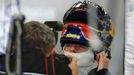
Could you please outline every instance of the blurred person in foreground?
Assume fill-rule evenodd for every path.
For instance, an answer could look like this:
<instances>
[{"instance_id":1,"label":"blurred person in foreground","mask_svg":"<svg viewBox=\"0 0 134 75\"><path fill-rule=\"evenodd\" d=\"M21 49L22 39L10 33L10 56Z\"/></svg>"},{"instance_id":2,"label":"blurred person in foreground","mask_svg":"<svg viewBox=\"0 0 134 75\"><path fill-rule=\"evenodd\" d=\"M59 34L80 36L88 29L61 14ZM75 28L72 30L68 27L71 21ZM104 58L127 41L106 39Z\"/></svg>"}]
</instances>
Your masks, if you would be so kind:
<instances>
[{"instance_id":1,"label":"blurred person in foreground","mask_svg":"<svg viewBox=\"0 0 134 75\"><path fill-rule=\"evenodd\" d=\"M57 58L54 52L54 47L56 43L55 37L53 31L46 25L36 21L32 21L24 24L23 28L22 43L21 60L21 69L23 74L26 75L77 75L77 66L76 64L77 60L76 58L72 56L68 56L71 60L71 62L67 65L59 61L59 58ZM10 65L11 71L15 70L15 68L16 62L15 64L16 58L16 53L15 42L13 47L12 48L12 52L13 50L10 60Z\"/></svg>"},{"instance_id":2,"label":"blurred person in foreground","mask_svg":"<svg viewBox=\"0 0 134 75\"><path fill-rule=\"evenodd\" d=\"M109 55L109 51L110 47L114 34L114 29L113 24L110 17L102 8L102 7L95 3L89 1L85 1L83 2L79 2L74 4L65 14L63 20L64 24L65 24L61 33L61 36L60 41L63 52L63 54L72 55L76 57L77 59L78 71L78 75L111 75L108 69L109 61L109 59L107 58Z\"/></svg>"}]
</instances>

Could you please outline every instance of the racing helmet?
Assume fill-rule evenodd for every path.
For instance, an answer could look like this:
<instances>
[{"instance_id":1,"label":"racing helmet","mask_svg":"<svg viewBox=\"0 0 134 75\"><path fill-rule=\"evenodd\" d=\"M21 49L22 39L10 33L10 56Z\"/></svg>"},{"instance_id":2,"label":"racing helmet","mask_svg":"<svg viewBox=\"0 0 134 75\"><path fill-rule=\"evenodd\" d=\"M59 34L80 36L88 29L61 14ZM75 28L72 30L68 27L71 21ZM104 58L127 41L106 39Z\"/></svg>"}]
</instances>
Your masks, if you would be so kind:
<instances>
[{"instance_id":1,"label":"racing helmet","mask_svg":"<svg viewBox=\"0 0 134 75\"><path fill-rule=\"evenodd\" d=\"M63 20L64 26L61 35L60 42L62 47L67 43L77 43L82 44L86 46L91 47L95 50L96 49L99 51L103 49L107 50L111 44L112 40L114 36L114 25L110 17L102 7L95 3L94 2L86 1L82 2L80 1L76 3L64 14ZM99 48L95 48L97 44L101 46L97 47ZM78 37L80 38L77 38Z\"/></svg>"}]
</instances>

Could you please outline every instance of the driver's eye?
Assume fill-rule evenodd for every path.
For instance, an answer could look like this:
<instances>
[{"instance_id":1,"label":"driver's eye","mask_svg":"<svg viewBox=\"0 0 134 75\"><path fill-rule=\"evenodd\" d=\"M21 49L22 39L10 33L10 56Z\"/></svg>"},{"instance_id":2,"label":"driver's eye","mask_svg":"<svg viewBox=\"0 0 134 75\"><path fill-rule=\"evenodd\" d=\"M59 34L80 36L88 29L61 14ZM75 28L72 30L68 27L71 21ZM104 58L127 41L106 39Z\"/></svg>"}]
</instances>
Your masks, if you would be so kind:
<instances>
[{"instance_id":1,"label":"driver's eye","mask_svg":"<svg viewBox=\"0 0 134 75\"><path fill-rule=\"evenodd\" d=\"M67 44L64 46L69 47L71 46L71 44Z\"/></svg>"},{"instance_id":2,"label":"driver's eye","mask_svg":"<svg viewBox=\"0 0 134 75\"><path fill-rule=\"evenodd\" d=\"M82 45L78 45L80 46L79 47L84 48L86 47Z\"/></svg>"}]
</instances>

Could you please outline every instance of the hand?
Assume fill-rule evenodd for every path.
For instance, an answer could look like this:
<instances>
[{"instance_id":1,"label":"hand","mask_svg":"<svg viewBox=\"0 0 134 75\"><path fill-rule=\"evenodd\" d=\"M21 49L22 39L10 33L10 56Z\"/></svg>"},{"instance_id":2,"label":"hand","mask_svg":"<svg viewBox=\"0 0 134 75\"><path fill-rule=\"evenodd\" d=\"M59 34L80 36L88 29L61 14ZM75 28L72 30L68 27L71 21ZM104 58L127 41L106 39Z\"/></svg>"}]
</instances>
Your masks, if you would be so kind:
<instances>
[{"instance_id":1,"label":"hand","mask_svg":"<svg viewBox=\"0 0 134 75\"><path fill-rule=\"evenodd\" d=\"M78 75L78 69L77 62L77 58L74 56L70 55L66 55L70 60L71 61L68 66L69 66L72 71L72 75Z\"/></svg>"},{"instance_id":2,"label":"hand","mask_svg":"<svg viewBox=\"0 0 134 75\"><path fill-rule=\"evenodd\" d=\"M96 55L96 59L98 63L98 67L97 71L101 70L102 69L108 69L109 61L109 59L107 57L105 52L103 51L97 54Z\"/></svg>"}]
</instances>

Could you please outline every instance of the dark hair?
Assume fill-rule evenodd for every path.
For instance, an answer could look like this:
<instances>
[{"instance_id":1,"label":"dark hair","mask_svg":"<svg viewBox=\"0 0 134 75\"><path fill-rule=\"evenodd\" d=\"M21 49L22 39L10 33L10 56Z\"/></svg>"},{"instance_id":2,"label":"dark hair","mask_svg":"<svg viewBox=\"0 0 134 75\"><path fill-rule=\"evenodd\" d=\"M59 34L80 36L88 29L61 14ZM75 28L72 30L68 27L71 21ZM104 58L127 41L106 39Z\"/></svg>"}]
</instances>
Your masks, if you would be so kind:
<instances>
[{"instance_id":1,"label":"dark hair","mask_svg":"<svg viewBox=\"0 0 134 75\"><path fill-rule=\"evenodd\" d=\"M50 49L51 49L55 46L56 42L54 34L47 25L44 24L36 21L33 21L29 22L25 24L24 23L23 32L23 39L22 37L23 42L22 40L23 44L22 43L23 47L23 48L27 49L31 49L40 50L45 54L51 51Z\"/></svg>"}]
</instances>

